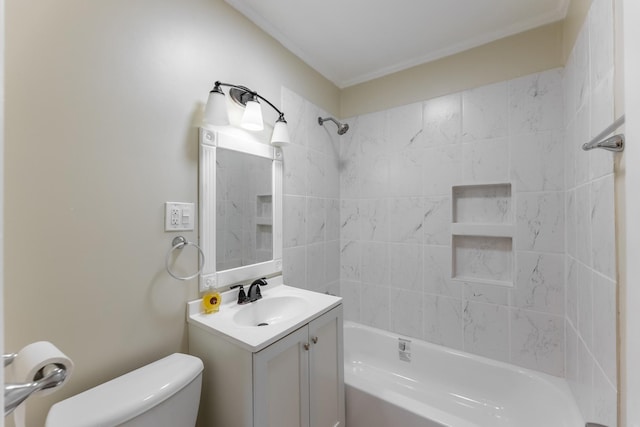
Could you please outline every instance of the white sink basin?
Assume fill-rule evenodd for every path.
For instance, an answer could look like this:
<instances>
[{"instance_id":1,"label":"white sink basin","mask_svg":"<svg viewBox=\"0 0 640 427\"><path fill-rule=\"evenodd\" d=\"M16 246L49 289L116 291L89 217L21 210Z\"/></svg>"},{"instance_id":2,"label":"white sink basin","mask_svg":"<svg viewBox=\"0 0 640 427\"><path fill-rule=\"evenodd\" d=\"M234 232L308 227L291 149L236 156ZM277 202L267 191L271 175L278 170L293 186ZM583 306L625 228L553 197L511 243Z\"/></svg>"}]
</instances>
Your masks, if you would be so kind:
<instances>
[{"instance_id":1,"label":"white sink basin","mask_svg":"<svg viewBox=\"0 0 640 427\"><path fill-rule=\"evenodd\" d=\"M268 285L261 288L263 298L255 302L242 305L237 304L238 290L230 290L222 293L222 304L218 313L208 314L203 313L200 299L188 303L187 320L190 324L222 337L252 352L256 352L297 329L308 322L340 304L342 298L283 285L281 276L268 280Z\"/></svg>"},{"instance_id":2,"label":"white sink basin","mask_svg":"<svg viewBox=\"0 0 640 427\"><path fill-rule=\"evenodd\" d=\"M299 297L289 296L277 296L279 297L264 298L255 302L245 305L236 312L233 317L233 321L241 326L250 327L262 327L276 324L300 315L305 311L308 305L305 299Z\"/></svg>"}]
</instances>

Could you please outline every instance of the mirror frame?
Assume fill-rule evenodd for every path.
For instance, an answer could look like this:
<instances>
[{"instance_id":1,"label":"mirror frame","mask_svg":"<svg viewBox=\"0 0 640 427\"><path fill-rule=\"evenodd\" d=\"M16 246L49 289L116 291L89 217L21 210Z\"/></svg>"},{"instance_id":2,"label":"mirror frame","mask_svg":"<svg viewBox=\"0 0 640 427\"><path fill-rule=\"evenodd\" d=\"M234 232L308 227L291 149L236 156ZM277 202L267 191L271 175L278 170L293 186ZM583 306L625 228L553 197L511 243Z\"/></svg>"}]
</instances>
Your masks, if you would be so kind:
<instances>
[{"instance_id":1,"label":"mirror frame","mask_svg":"<svg viewBox=\"0 0 640 427\"><path fill-rule=\"evenodd\" d=\"M210 126L199 128L199 243L206 259L199 280L199 288L201 292L225 287L236 283L282 272L283 232L283 175L282 150L261 141L252 135L242 130L231 127ZM272 260L222 271L216 271L216 172L217 147L272 160L272 198L273 220L273 255Z\"/></svg>"}]
</instances>

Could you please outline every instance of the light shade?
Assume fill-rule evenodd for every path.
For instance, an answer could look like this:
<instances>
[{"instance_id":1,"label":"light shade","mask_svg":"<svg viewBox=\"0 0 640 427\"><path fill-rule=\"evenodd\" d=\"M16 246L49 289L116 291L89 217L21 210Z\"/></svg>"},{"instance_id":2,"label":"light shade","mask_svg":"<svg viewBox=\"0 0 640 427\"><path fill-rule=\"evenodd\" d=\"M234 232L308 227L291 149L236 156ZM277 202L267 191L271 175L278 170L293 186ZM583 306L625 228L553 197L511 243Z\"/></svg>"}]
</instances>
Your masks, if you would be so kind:
<instances>
[{"instance_id":1,"label":"light shade","mask_svg":"<svg viewBox=\"0 0 640 427\"><path fill-rule=\"evenodd\" d=\"M229 125L229 120L225 96L223 92L218 88L214 88L209 94L208 100L204 112L204 121L207 123L220 126Z\"/></svg>"},{"instance_id":2,"label":"light shade","mask_svg":"<svg viewBox=\"0 0 640 427\"><path fill-rule=\"evenodd\" d=\"M275 123L271 139L271 144L275 146L281 147L290 144L290 140L286 121L280 119Z\"/></svg>"},{"instance_id":3,"label":"light shade","mask_svg":"<svg viewBox=\"0 0 640 427\"><path fill-rule=\"evenodd\" d=\"M253 131L260 131L264 129L264 127L260 105L256 99L247 101L244 113L242 118L241 125L245 129Z\"/></svg>"}]
</instances>

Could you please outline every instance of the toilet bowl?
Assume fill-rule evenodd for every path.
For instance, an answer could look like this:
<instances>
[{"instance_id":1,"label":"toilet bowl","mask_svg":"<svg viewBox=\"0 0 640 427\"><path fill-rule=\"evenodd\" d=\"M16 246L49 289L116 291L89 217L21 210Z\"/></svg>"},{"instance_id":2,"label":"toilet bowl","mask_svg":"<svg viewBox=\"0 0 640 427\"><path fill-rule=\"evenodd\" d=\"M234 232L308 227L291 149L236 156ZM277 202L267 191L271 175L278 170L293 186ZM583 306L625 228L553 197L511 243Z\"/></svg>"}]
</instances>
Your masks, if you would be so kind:
<instances>
[{"instance_id":1,"label":"toilet bowl","mask_svg":"<svg viewBox=\"0 0 640 427\"><path fill-rule=\"evenodd\" d=\"M138 427L193 427L196 421L200 397L203 365L201 360L193 356L176 353L53 405L47 416L45 427L111 427L115 426Z\"/></svg>"}]
</instances>

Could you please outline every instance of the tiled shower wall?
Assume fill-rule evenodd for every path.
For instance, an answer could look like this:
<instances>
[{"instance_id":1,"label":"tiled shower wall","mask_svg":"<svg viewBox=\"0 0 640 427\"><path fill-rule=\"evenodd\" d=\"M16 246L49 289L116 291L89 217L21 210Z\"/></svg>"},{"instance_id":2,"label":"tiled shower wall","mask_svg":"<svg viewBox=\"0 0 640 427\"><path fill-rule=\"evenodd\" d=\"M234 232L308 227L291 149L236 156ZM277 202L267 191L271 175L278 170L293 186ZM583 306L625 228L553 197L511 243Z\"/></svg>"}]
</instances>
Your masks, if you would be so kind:
<instances>
[{"instance_id":1,"label":"tiled shower wall","mask_svg":"<svg viewBox=\"0 0 640 427\"><path fill-rule=\"evenodd\" d=\"M557 69L389 110L348 119L352 129L341 139L340 274L342 295L345 299L346 318L440 344L562 376L564 371L564 186L563 105L562 70ZM452 280L451 215L451 186L462 184L481 184L511 182L514 225L514 249L513 286L490 285Z\"/></svg>"},{"instance_id":2,"label":"tiled shower wall","mask_svg":"<svg viewBox=\"0 0 640 427\"><path fill-rule=\"evenodd\" d=\"M566 323L566 376L585 418L610 426L616 426L617 377L616 354L616 282L613 154L604 150L582 151L579 147L614 122L614 55L613 0L594 0L589 13L565 68L565 120L567 124L566 183L567 264Z\"/></svg>"},{"instance_id":3,"label":"tiled shower wall","mask_svg":"<svg viewBox=\"0 0 640 427\"><path fill-rule=\"evenodd\" d=\"M316 106L293 92L283 88L282 107L286 112L292 144L284 148L284 244L283 275L286 284L322 292L339 293L339 279L340 259L339 240L340 236L339 221L339 154L338 137L331 122L322 127L318 125L317 118L321 115L326 118L326 113Z\"/></svg>"},{"instance_id":4,"label":"tiled shower wall","mask_svg":"<svg viewBox=\"0 0 640 427\"><path fill-rule=\"evenodd\" d=\"M285 148L285 199L284 274L286 283L323 292L340 293L344 298L345 318L567 378L586 419L612 426L616 425L615 253L612 155L601 151L584 153L578 147L613 121L613 20L611 0L596 0L565 69L552 70L423 102L345 120L352 126L347 134L338 138L332 124L317 126L317 117L326 113L289 90L283 90L282 108L287 112L293 144ZM514 262L512 287L451 280L451 186L462 184L479 184L511 182Z\"/></svg>"}]
</instances>

